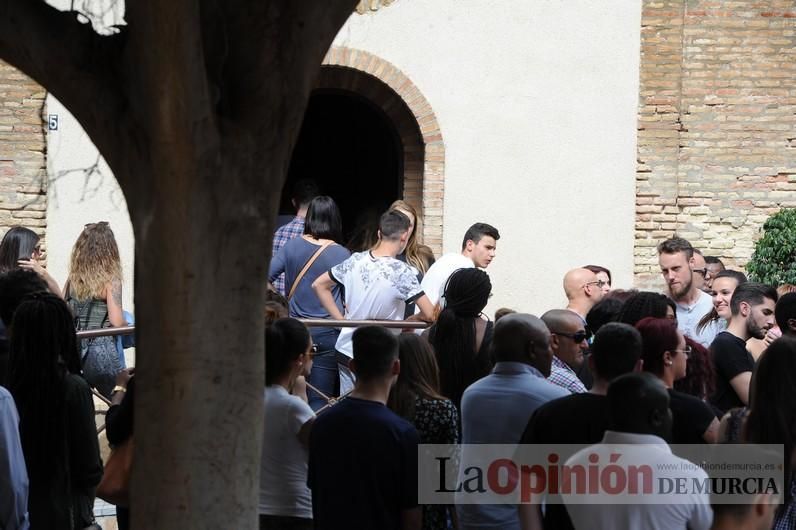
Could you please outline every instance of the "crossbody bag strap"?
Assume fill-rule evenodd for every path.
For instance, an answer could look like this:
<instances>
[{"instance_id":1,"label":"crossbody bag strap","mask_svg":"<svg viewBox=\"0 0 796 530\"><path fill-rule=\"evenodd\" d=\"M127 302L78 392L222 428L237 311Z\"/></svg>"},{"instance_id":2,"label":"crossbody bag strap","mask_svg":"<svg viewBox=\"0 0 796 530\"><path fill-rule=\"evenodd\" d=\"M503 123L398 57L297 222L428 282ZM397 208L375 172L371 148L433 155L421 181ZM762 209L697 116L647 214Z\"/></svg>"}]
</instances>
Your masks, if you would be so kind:
<instances>
[{"instance_id":1,"label":"crossbody bag strap","mask_svg":"<svg viewBox=\"0 0 796 530\"><path fill-rule=\"evenodd\" d=\"M328 241L323 244L320 247L309 259L299 273L293 283L287 297L289 301L293 296L298 286L300 281L303 277L308 271L311 266L323 252L326 248L335 243L332 241Z\"/></svg>"}]
</instances>

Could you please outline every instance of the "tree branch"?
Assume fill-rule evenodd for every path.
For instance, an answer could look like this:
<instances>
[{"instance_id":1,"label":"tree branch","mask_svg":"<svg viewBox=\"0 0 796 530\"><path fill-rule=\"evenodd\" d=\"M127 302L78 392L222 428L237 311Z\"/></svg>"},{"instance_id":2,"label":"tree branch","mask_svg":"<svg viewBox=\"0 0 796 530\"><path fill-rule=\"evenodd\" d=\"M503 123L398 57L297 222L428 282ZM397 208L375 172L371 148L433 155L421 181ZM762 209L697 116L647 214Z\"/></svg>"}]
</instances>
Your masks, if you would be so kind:
<instances>
[{"instance_id":1,"label":"tree branch","mask_svg":"<svg viewBox=\"0 0 796 530\"><path fill-rule=\"evenodd\" d=\"M0 0L0 57L34 79L66 106L101 150L112 141L107 117L122 105L122 95L112 80L117 58L124 40L124 35L102 36L96 33L89 24L83 24L77 20L78 13L60 11L48 5L42 0Z\"/></svg>"},{"instance_id":2,"label":"tree branch","mask_svg":"<svg viewBox=\"0 0 796 530\"><path fill-rule=\"evenodd\" d=\"M259 110L273 109L274 101L284 101L286 96L298 93L308 94L317 74L322 59L343 23L354 11L357 0L272 0L268 2L253 2L246 0L227 0L221 4L227 26L226 59L223 80L225 86L224 113L239 125L251 125L254 129L277 125L264 122ZM279 74L281 83L264 83L262 79ZM217 0L203 0L204 6ZM286 122L292 123L288 115ZM300 104L302 111L305 102Z\"/></svg>"}]
</instances>

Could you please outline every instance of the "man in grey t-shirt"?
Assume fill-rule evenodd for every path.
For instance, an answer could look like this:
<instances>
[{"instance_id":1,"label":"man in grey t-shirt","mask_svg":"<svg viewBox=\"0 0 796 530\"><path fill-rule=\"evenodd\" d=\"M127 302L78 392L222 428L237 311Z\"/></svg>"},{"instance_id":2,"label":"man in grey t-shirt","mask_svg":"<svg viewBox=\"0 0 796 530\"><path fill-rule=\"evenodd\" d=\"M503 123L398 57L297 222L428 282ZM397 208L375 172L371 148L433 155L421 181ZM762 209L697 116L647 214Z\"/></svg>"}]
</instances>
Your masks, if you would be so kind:
<instances>
[{"instance_id":1,"label":"man in grey t-shirt","mask_svg":"<svg viewBox=\"0 0 796 530\"><path fill-rule=\"evenodd\" d=\"M677 237L673 237L659 244L657 249L660 268L668 289L668 295L675 301L678 329L685 335L695 340L704 346L709 347L717 332L716 327L708 326L697 332L698 322L713 309L712 297L701 291L693 280L695 264L694 249L687 240Z\"/></svg>"}]
</instances>

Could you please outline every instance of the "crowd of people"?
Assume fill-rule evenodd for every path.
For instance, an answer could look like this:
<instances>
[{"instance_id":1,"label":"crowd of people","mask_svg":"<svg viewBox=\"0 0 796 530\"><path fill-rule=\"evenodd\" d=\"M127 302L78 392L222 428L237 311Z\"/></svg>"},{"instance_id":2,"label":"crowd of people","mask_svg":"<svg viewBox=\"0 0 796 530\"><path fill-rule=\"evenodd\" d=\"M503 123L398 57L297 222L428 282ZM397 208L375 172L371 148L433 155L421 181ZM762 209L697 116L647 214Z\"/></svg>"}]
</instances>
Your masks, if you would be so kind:
<instances>
[{"instance_id":1,"label":"crowd of people","mask_svg":"<svg viewBox=\"0 0 796 530\"><path fill-rule=\"evenodd\" d=\"M124 343L109 337L79 341L75 331L125 325L129 321L122 308L122 273L118 249L108 222L87 224L73 246L67 283L61 288L40 263L43 253L39 236L28 228L14 227L7 231L0 245L0 427L0 529L86 529L95 524L94 511L95 489L104 474L100 456L92 388L109 397L113 394L115 382L124 365Z\"/></svg>"},{"instance_id":2,"label":"crowd of people","mask_svg":"<svg viewBox=\"0 0 796 530\"><path fill-rule=\"evenodd\" d=\"M610 269L595 264L574 268L563 275L562 290L567 302L536 317L518 309L501 308L491 318L484 313L493 288L486 270L495 257L500 234L494 226L478 221L464 232L459 250L437 258L417 240L422 216L403 200L388 207L359 248L342 244L341 215L334 201L303 183L295 195L296 217L276 232L269 276L272 287L266 307L264 424L258 509L261 529L355 528L404 529L728 528L792 529L796 523L794 464L796 433L796 294L794 286L769 286L751 281L676 236L659 243L658 257L667 292L614 289ZM39 236L25 228L10 229L0 244L0 318L4 326L0 344L0 490L0 529L88 528L93 524L94 489L102 478L91 388L110 399L106 432L113 447L129 442L133 434L134 369L125 369L123 347L116 339L78 341L75 330L120 326L132 322L121 303L121 269L117 247L107 222L87 224L74 246L67 283L61 289L40 264ZM668 444L747 443L784 445L783 487L777 496L755 495L736 505L712 504L707 493L674 504L577 504L565 495L541 504L420 504L418 497L418 445L423 444L578 444L597 452L608 443L637 444L642 457L653 462L678 462ZM394 327L315 325L308 328L300 319L402 321ZM118 507L120 529L130 527L127 507ZM576 453L570 462L584 462L589 453Z\"/></svg>"},{"instance_id":3,"label":"crowd of people","mask_svg":"<svg viewBox=\"0 0 796 530\"><path fill-rule=\"evenodd\" d=\"M460 251L432 260L411 244L422 219L405 203L395 204L381 216L376 240L364 249L341 249L333 256L314 235L320 202L324 211L335 211L329 197L307 198L306 219L294 218L293 224L305 223L303 242L276 247L270 278L285 272L286 309L274 313L275 326L283 326L292 318L426 321L429 327L421 332L401 329L312 327L312 335L289 355L295 364L281 391L301 400L306 389L332 399L311 399L292 423L286 442L302 447L305 460L294 462L307 472L307 480L297 480L293 499L310 499L299 511L294 503L261 505L261 528L404 528L444 529L595 528L794 528L796 521L793 463L796 434L796 371L796 287L752 283L739 271L726 270L719 259L705 255L678 236L661 242L657 251L666 292L613 289L610 269L595 264L572 269L562 277L566 306L548 310L539 317L501 307L491 320L484 312L493 286L486 270L495 255L500 232L487 223L475 223L464 235ZM783 486L779 496L752 496L735 506L711 504L708 494L667 506L645 504L601 505L568 504L567 498L541 505L471 504L419 505L417 497L417 443L452 444L644 444L648 461L677 462L668 444L710 444L738 442L784 444ZM282 444L263 445L262 490L266 490L282 476L264 463L284 454ZM339 235L339 213L324 217ZM299 362L304 354L313 360L312 371ZM336 335L336 340L315 341L316 334ZM314 374L319 359L327 359L322 374Z\"/></svg>"}]
</instances>

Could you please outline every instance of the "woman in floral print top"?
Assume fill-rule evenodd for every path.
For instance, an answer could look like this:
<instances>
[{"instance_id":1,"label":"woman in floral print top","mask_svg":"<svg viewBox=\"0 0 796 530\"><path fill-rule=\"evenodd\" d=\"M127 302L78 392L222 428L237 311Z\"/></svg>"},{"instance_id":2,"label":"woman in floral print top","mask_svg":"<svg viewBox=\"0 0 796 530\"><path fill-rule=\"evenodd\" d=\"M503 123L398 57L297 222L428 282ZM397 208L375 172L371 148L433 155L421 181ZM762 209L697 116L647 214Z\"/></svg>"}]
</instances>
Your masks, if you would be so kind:
<instances>
[{"instance_id":1,"label":"woman in floral print top","mask_svg":"<svg viewBox=\"0 0 796 530\"><path fill-rule=\"evenodd\" d=\"M458 421L458 413L454 404L439 393L439 372L433 349L426 339L410 333L399 335L399 345L401 369L398 379L391 392L388 404L392 410L412 423L418 432L422 444L455 444L459 442ZM455 511L452 506L440 505L423 505L423 530L444 530L455 526Z\"/></svg>"}]
</instances>

